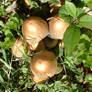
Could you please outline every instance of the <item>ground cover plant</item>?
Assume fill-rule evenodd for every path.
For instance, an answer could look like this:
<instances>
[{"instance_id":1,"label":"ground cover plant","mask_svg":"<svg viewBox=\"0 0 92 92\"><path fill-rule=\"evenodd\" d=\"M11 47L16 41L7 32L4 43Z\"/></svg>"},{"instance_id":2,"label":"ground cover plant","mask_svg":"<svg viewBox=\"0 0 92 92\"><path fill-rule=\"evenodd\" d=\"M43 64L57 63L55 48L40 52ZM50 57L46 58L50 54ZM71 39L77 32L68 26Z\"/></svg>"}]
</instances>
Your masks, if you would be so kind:
<instances>
[{"instance_id":1,"label":"ground cover plant","mask_svg":"<svg viewBox=\"0 0 92 92\"><path fill-rule=\"evenodd\" d=\"M0 0L0 92L92 92L92 0Z\"/></svg>"}]
</instances>

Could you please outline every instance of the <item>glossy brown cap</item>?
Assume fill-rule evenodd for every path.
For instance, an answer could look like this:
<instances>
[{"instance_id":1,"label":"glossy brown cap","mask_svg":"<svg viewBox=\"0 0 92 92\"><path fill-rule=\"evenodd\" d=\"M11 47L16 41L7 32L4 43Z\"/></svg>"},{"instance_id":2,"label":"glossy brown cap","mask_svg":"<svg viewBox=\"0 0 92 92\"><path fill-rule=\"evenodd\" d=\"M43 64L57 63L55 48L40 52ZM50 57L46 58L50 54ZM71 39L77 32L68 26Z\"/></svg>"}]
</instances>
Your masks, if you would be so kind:
<instances>
[{"instance_id":1,"label":"glossy brown cap","mask_svg":"<svg viewBox=\"0 0 92 92\"><path fill-rule=\"evenodd\" d=\"M49 38L45 38L44 40L45 46L49 48L53 48L58 44L59 40Z\"/></svg>"},{"instance_id":2,"label":"glossy brown cap","mask_svg":"<svg viewBox=\"0 0 92 92\"><path fill-rule=\"evenodd\" d=\"M25 20L23 26L22 25L22 30L23 36L25 40L32 48L33 49L35 49L38 45L41 40L45 38L48 34L48 26L46 22L46 21L39 17L33 16Z\"/></svg>"},{"instance_id":3,"label":"glossy brown cap","mask_svg":"<svg viewBox=\"0 0 92 92\"><path fill-rule=\"evenodd\" d=\"M53 17L49 20L49 37L53 39L63 39L64 35L64 33L69 26L69 24L64 21L64 20L57 16Z\"/></svg>"},{"instance_id":4,"label":"glossy brown cap","mask_svg":"<svg viewBox=\"0 0 92 92\"><path fill-rule=\"evenodd\" d=\"M25 3L27 7L30 7L29 1L28 0L24 0Z\"/></svg>"},{"instance_id":5,"label":"glossy brown cap","mask_svg":"<svg viewBox=\"0 0 92 92\"><path fill-rule=\"evenodd\" d=\"M39 52L38 54L34 55L30 65L30 68L34 76L36 76L40 78L46 78L54 76L55 72L56 74L57 68L57 61L56 57L53 52L47 51L43 51L45 52Z\"/></svg>"}]
</instances>

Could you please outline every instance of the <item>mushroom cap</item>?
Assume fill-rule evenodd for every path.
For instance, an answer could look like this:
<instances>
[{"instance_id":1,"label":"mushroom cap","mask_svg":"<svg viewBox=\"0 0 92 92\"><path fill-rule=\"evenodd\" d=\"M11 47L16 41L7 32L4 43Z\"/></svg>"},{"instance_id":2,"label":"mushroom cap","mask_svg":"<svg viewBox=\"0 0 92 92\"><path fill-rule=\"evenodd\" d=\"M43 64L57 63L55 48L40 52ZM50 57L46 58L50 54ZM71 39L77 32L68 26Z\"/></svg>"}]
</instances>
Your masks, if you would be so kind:
<instances>
[{"instance_id":1,"label":"mushroom cap","mask_svg":"<svg viewBox=\"0 0 92 92\"><path fill-rule=\"evenodd\" d=\"M24 25L23 23L22 30L23 36L26 42L31 45L32 48L36 48L38 45L38 43L48 35L48 26L46 22L47 21L45 21L41 18L39 17L33 16L25 20Z\"/></svg>"},{"instance_id":2,"label":"mushroom cap","mask_svg":"<svg viewBox=\"0 0 92 92\"><path fill-rule=\"evenodd\" d=\"M45 77L41 77L41 78L37 76L31 75L31 79L36 83L41 83L47 80L49 78Z\"/></svg>"},{"instance_id":3,"label":"mushroom cap","mask_svg":"<svg viewBox=\"0 0 92 92\"><path fill-rule=\"evenodd\" d=\"M56 74L57 68L57 61L56 57L53 52L47 51L43 52L41 52L33 56L32 63L31 61L30 68L34 76L36 76L40 78L46 78L54 76L55 72Z\"/></svg>"},{"instance_id":4,"label":"mushroom cap","mask_svg":"<svg viewBox=\"0 0 92 92\"><path fill-rule=\"evenodd\" d=\"M48 38L44 39L44 41L45 45L49 48L53 48L58 44L59 40Z\"/></svg>"},{"instance_id":5,"label":"mushroom cap","mask_svg":"<svg viewBox=\"0 0 92 92\"><path fill-rule=\"evenodd\" d=\"M22 41L20 38L17 38L14 44L11 49L14 56L19 57L23 57L24 49Z\"/></svg>"},{"instance_id":6,"label":"mushroom cap","mask_svg":"<svg viewBox=\"0 0 92 92\"><path fill-rule=\"evenodd\" d=\"M69 24L64 21L64 20L57 16L53 17L49 20L49 37L53 39L63 39L64 33L69 26Z\"/></svg>"},{"instance_id":7,"label":"mushroom cap","mask_svg":"<svg viewBox=\"0 0 92 92\"><path fill-rule=\"evenodd\" d=\"M44 50L45 50L45 45L43 41L40 41L35 51L38 52Z\"/></svg>"},{"instance_id":8,"label":"mushroom cap","mask_svg":"<svg viewBox=\"0 0 92 92\"><path fill-rule=\"evenodd\" d=\"M28 0L24 0L24 1L27 7L28 6L29 8L30 5Z\"/></svg>"}]
</instances>

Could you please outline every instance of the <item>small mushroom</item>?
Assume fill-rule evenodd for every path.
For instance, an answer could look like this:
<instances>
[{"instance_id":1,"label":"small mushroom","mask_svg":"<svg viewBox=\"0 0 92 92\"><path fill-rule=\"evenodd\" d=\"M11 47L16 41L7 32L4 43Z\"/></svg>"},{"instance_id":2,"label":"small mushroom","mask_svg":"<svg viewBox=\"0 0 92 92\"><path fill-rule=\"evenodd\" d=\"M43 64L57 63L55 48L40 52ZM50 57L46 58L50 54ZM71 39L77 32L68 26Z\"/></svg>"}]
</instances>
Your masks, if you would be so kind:
<instances>
[{"instance_id":1,"label":"small mushroom","mask_svg":"<svg viewBox=\"0 0 92 92\"><path fill-rule=\"evenodd\" d=\"M61 41L60 40L59 47L64 48L64 43L65 42Z\"/></svg>"},{"instance_id":2,"label":"small mushroom","mask_svg":"<svg viewBox=\"0 0 92 92\"><path fill-rule=\"evenodd\" d=\"M53 48L58 44L59 40L48 38L46 38L45 37L44 42L46 46L46 47L51 48Z\"/></svg>"},{"instance_id":3,"label":"small mushroom","mask_svg":"<svg viewBox=\"0 0 92 92\"><path fill-rule=\"evenodd\" d=\"M31 47L31 49L36 49L40 41L45 38L48 34L48 26L46 22L46 21L39 17L33 16L25 20L23 26L22 27L22 31L24 39Z\"/></svg>"},{"instance_id":4,"label":"small mushroom","mask_svg":"<svg viewBox=\"0 0 92 92\"><path fill-rule=\"evenodd\" d=\"M32 82L33 81L36 83L41 83L46 81L47 79L47 77L41 77L41 78L37 76L31 75Z\"/></svg>"},{"instance_id":5,"label":"small mushroom","mask_svg":"<svg viewBox=\"0 0 92 92\"><path fill-rule=\"evenodd\" d=\"M49 37L53 39L61 39L62 41L64 34L64 33L69 26L69 24L63 20L63 19L58 16L54 16L56 17L52 17L49 21Z\"/></svg>"},{"instance_id":6,"label":"small mushroom","mask_svg":"<svg viewBox=\"0 0 92 92\"><path fill-rule=\"evenodd\" d=\"M18 58L23 57L24 49L22 40L19 38L17 38L14 44L11 49L14 56L18 57L20 57Z\"/></svg>"},{"instance_id":7,"label":"small mushroom","mask_svg":"<svg viewBox=\"0 0 92 92\"><path fill-rule=\"evenodd\" d=\"M42 41L40 42L39 42L38 46L35 51L38 52L44 50L45 50L45 45L43 41Z\"/></svg>"},{"instance_id":8,"label":"small mushroom","mask_svg":"<svg viewBox=\"0 0 92 92\"><path fill-rule=\"evenodd\" d=\"M24 0L25 3L27 7L30 7L30 4L28 0Z\"/></svg>"},{"instance_id":9,"label":"small mushroom","mask_svg":"<svg viewBox=\"0 0 92 92\"><path fill-rule=\"evenodd\" d=\"M33 74L35 77L33 78L37 78L45 80L49 78L50 77L54 76L55 72L56 74L57 68L57 61L56 57L53 52L47 51L43 51L45 52L41 52L39 53L34 55L32 61L30 65L30 69Z\"/></svg>"}]
</instances>

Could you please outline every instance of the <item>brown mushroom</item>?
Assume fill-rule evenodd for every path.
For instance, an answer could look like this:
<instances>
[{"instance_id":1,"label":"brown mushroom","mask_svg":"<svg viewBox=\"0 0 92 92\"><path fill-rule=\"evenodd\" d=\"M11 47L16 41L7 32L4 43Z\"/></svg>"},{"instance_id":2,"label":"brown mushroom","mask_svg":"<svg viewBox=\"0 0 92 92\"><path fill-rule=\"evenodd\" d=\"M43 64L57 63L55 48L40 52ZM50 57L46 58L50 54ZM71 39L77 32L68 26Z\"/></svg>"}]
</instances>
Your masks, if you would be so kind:
<instances>
[{"instance_id":1,"label":"brown mushroom","mask_svg":"<svg viewBox=\"0 0 92 92\"><path fill-rule=\"evenodd\" d=\"M36 83L41 83L46 81L47 79L47 77L40 77L32 75L31 76L32 81L34 81Z\"/></svg>"},{"instance_id":2,"label":"brown mushroom","mask_svg":"<svg viewBox=\"0 0 92 92\"><path fill-rule=\"evenodd\" d=\"M31 63L30 66L31 71L35 77L41 79L45 79L45 80L49 78L47 77L51 77L54 76L55 72L56 74L57 68L57 61L56 57L53 52L47 51L43 51L45 52L41 52L39 53L34 55Z\"/></svg>"},{"instance_id":3,"label":"brown mushroom","mask_svg":"<svg viewBox=\"0 0 92 92\"><path fill-rule=\"evenodd\" d=\"M49 21L49 37L53 39L61 39L62 41L64 34L64 33L69 26L69 24L63 20L63 19L58 16L54 16L56 17L52 17Z\"/></svg>"},{"instance_id":4,"label":"brown mushroom","mask_svg":"<svg viewBox=\"0 0 92 92\"><path fill-rule=\"evenodd\" d=\"M44 50L45 50L45 45L43 41L39 42L39 43L35 51L38 52Z\"/></svg>"},{"instance_id":5,"label":"brown mushroom","mask_svg":"<svg viewBox=\"0 0 92 92\"><path fill-rule=\"evenodd\" d=\"M28 0L24 0L25 3L27 7L30 7L30 4Z\"/></svg>"},{"instance_id":6,"label":"brown mushroom","mask_svg":"<svg viewBox=\"0 0 92 92\"><path fill-rule=\"evenodd\" d=\"M14 56L19 57L23 57L24 49L22 40L19 38L17 38L14 44L11 49Z\"/></svg>"},{"instance_id":7,"label":"brown mushroom","mask_svg":"<svg viewBox=\"0 0 92 92\"><path fill-rule=\"evenodd\" d=\"M33 49L37 48L38 45L41 40L45 38L48 34L48 26L46 22L47 21L45 21L41 18L39 17L33 16L25 20L23 26L22 27L22 31L24 39L31 47L31 49Z\"/></svg>"},{"instance_id":8,"label":"brown mushroom","mask_svg":"<svg viewBox=\"0 0 92 92\"><path fill-rule=\"evenodd\" d=\"M59 40L57 40L49 38L45 38L44 41L45 45L49 48L53 48L58 44Z\"/></svg>"}]
</instances>

